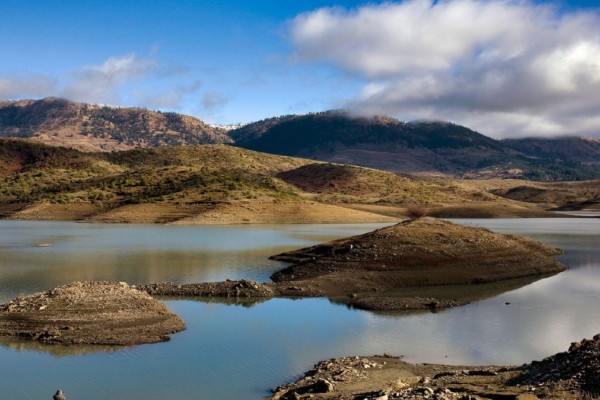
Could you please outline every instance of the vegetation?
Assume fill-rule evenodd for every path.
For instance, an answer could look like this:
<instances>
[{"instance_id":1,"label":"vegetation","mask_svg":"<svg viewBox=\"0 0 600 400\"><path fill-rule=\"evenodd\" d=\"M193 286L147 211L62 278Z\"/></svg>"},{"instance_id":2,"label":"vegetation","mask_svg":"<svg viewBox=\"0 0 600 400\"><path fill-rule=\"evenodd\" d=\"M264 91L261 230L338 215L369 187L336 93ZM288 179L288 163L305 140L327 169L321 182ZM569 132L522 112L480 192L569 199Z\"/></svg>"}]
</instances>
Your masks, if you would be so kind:
<instances>
[{"instance_id":1,"label":"vegetation","mask_svg":"<svg viewBox=\"0 0 600 400\"><path fill-rule=\"evenodd\" d=\"M36 138L41 141L73 147L88 151L104 151L116 148L127 149L138 147L159 147L157 146L215 143L230 143L231 139L223 132L207 125L195 118L175 113L161 113L138 108L125 108L73 103L62 99L49 98L37 101L27 100L16 102L8 102L0 103L0 137Z\"/></svg>"},{"instance_id":2,"label":"vegetation","mask_svg":"<svg viewBox=\"0 0 600 400\"><path fill-rule=\"evenodd\" d=\"M261 212L250 204L294 203L293 208L299 209L301 203L322 203L392 217L404 215L421 216L426 208L428 212L451 205L495 212L513 207L523 210L523 202L539 203L542 208L554 203L556 207L597 204L598 192L589 188L597 186L597 182L576 184L554 184L519 181L477 181L411 177L367 168L265 154L224 145L205 145L151 148L107 153L84 153L73 149L54 147L19 139L0 139L0 215L7 215L30 206L49 204L58 205L51 210L74 208L57 206L77 204L81 219L90 213L106 212L130 205L141 205L134 208L144 216L151 204L161 217L153 221L177 220L199 212L230 206L248 213ZM419 204L423 211L419 210L414 204Z\"/></svg>"},{"instance_id":3,"label":"vegetation","mask_svg":"<svg viewBox=\"0 0 600 400\"><path fill-rule=\"evenodd\" d=\"M547 181L562 181L596 179L600 177L600 163L591 161L597 160L600 153L600 142L587 139L578 141L579 154L568 156L568 149L574 146L561 145L564 141L550 146L551 141L538 140L534 142L498 141L453 123L426 121L406 123L394 119L382 117L368 118L353 117L341 112L327 112L298 116L287 116L260 121L229 132L237 146L270 153L305 157L326 161L341 162L397 172L440 172L460 177L491 178L516 178Z\"/></svg>"},{"instance_id":4,"label":"vegetation","mask_svg":"<svg viewBox=\"0 0 600 400\"><path fill-rule=\"evenodd\" d=\"M82 153L71 149L51 147L14 140L1 140L0 145L0 175L4 177L0 182L0 198L5 202L28 203L42 201L65 203L82 201L118 204L169 202L190 204L261 198L276 199L293 199L297 197L297 189L273 176L279 169L302 164L300 160L288 160L273 156L266 156L223 146L193 146L177 148L170 147L114 153ZM255 168L248 168L250 162Z\"/></svg>"},{"instance_id":5,"label":"vegetation","mask_svg":"<svg viewBox=\"0 0 600 400\"><path fill-rule=\"evenodd\" d=\"M161 164L153 158L158 157L164 166L182 161L168 158L170 153L133 153L123 157L120 152L127 150L201 144L229 144L235 142L236 146L273 154L288 155L332 162L358 165L400 173L440 173L461 178L514 178L547 181L563 181L595 179L600 177L600 141L586 138L530 139L497 141L462 126L446 122L424 121L406 123L390 117L356 117L340 111L284 116L266 119L228 132L207 125L195 118L171 112L156 112L138 108L123 108L89 104L80 104L61 99L48 98L38 101L28 100L0 103L0 137L16 137L58 146L72 147L83 151L102 152L119 151L120 156L109 161L125 167L137 157L144 163Z\"/></svg>"}]
</instances>

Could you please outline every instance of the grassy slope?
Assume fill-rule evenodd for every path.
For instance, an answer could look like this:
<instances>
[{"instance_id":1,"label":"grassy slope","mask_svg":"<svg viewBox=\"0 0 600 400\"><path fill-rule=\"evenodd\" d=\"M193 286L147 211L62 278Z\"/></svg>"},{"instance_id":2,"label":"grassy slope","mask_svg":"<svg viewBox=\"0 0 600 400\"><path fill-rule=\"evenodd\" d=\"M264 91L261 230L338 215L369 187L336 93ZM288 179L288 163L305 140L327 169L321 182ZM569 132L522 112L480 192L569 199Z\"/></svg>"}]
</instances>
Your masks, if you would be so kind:
<instances>
[{"instance_id":1,"label":"grassy slope","mask_svg":"<svg viewBox=\"0 0 600 400\"><path fill-rule=\"evenodd\" d=\"M420 179L365 168L316 162L309 160L265 154L224 145L206 145L147 149L108 153L84 153L70 149L48 146L17 140L0 140L0 212L20 218L90 219L104 221L166 222L180 220L195 223L218 222L268 222L280 214L288 215L281 222L327 221L331 222L377 220L372 213L397 217L411 204L420 204L430 208L456 206L521 209L537 208L526 203L504 199L495 184L485 185L479 182ZM304 208L286 206L282 204L305 204ZM523 186L523 181L511 181L514 187ZM313 220L307 219L306 214L314 215Z\"/></svg>"}]
</instances>

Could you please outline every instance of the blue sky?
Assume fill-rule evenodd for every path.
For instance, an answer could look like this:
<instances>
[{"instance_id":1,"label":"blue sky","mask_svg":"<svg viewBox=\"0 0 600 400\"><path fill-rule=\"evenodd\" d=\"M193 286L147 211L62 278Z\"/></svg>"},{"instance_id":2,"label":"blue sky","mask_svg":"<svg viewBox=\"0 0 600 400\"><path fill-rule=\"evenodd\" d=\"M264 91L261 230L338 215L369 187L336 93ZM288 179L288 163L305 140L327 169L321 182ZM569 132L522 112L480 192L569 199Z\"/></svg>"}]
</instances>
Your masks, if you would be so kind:
<instances>
[{"instance_id":1,"label":"blue sky","mask_svg":"<svg viewBox=\"0 0 600 400\"><path fill-rule=\"evenodd\" d=\"M337 1L271 1L38 0L3 0L0 16L0 100L56 96L84 102L143 107L187 113L213 123L248 122L272 116L342 108L368 114L383 113L403 119L436 118L458 122L494 136L577 134L595 135L600 132L600 120L592 115L598 108L600 89L600 48L599 14L596 1L430 0L409 0L393 2ZM553 79L554 64L558 75L573 77L566 81Z\"/></svg>"}]
</instances>

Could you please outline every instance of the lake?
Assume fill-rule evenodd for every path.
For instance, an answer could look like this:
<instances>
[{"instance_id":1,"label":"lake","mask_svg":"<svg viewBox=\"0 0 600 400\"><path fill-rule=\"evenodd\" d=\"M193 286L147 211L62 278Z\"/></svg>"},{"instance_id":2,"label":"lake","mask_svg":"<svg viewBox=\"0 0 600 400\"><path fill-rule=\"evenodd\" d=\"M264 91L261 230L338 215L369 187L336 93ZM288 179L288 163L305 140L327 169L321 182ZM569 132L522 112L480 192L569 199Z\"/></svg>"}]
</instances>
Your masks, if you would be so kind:
<instances>
[{"instance_id":1,"label":"lake","mask_svg":"<svg viewBox=\"0 0 600 400\"><path fill-rule=\"evenodd\" d=\"M189 329L173 336L170 342L128 348L47 346L11 339L0 339L0 386L8 399L48 399L59 386L65 391L69 400L122 399L259 399L268 395L268 389L293 379L321 359L346 355L367 355L387 353L405 356L408 361L459 364L520 364L566 350L571 342L600 333L597 305L600 301L600 221L596 219L545 219L456 220L462 223L483 226L499 232L521 233L566 250L559 259L570 268L565 272L466 306L437 313L379 314L351 309L322 299L274 299L254 304L210 301L166 300L167 306L185 320ZM309 225L188 227L144 225L108 225L49 222L0 221L0 303L19 295L47 289L76 280L106 280L134 282L176 281L181 283L246 278L264 281L285 264L268 260L268 255L336 238L366 232L383 225Z\"/></svg>"}]
</instances>

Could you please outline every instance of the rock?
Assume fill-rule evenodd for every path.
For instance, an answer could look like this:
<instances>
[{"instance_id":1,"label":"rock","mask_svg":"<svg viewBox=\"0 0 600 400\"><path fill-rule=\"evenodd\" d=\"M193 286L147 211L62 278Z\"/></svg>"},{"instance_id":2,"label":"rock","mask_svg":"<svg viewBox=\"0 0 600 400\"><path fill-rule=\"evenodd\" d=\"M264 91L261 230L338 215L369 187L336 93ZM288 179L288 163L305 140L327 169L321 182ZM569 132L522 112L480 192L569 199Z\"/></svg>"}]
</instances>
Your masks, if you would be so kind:
<instances>
[{"instance_id":1,"label":"rock","mask_svg":"<svg viewBox=\"0 0 600 400\"><path fill-rule=\"evenodd\" d=\"M54 395L53 396L53 400L66 400L66 397L64 393L61 389L58 389Z\"/></svg>"},{"instance_id":2,"label":"rock","mask_svg":"<svg viewBox=\"0 0 600 400\"><path fill-rule=\"evenodd\" d=\"M313 385L312 392L315 393L328 393L334 391L334 384L329 381L325 379L320 379Z\"/></svg>"},{"instance_id":3,"label":"rock","mask_svg":"<svg viewBox=\"0 0 600 400\"><path fill-rule=\"evenodd\" d=\"M161 342L169 339L168 335L185 329L185 325L179 317L169 312L165 305L154 299L146 293L130 288L127 284L110 282L74 282L45 292L41 292L19 298L0 306L0 336L16 336L47 343L78 344L131 345L137 344Z\"/></svg>"},{"instance_id":4,"label":"rock","mask_svg":"<svg viewBox=\"0 0 600 400\"><path fill-rule=\"evenodd\" d=\"M221 297L263 298L268 298L274 295L273 290L266 285L249 280L228 280L221 282L208 282L189 284L178 284L169 282L154 284L142 284L135 286L140 290L147 292L151 295L166 296L203 296L208 297L212 296Z\"/></svg>"},{"instance_id":5,"label":"rock","mask_svg":"<svg viewBox=\"0 0 600 400\"><path fill-rule=\"evenodd\" d=\"M468 375L473 376L496 376L497 374L497 372L488 370L470 370L469 372L468 370Z\"/></svg>"}]
</instances>

